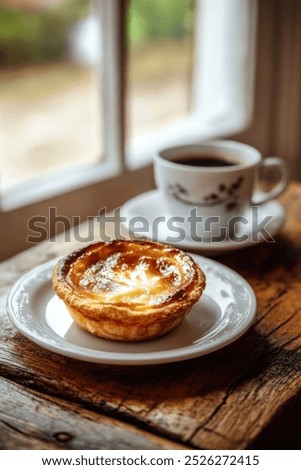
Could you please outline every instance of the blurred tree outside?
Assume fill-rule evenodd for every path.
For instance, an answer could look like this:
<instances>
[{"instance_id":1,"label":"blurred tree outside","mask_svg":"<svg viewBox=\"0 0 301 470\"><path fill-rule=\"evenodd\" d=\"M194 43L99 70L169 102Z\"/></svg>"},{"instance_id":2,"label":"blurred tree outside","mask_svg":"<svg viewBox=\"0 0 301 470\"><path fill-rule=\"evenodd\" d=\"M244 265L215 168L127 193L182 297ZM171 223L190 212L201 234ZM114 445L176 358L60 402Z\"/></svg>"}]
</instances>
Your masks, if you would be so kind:
<instances>
[{"instance_id":1,"label":"blurred tree outside","mask_svg":"<svg viewBox=\"0 0 301 470\"><path fill-rule=\"evenodd\" d=\"M66 51L66 43L68 32L73 24L87 15L90 7L90 2L86 0L60 0L45 2L29 0L21 0L17 1L11 0L0 1L0 66L3 67L50 62L63 59Z\"/></svg>"},{"instance_id":2,"label":"blurred tree outside","mask_svg":"<svg viewBox=\"0 0 301 470\"><path fill-rule=\"evenodd\" d=\"M0 66L3 67L45 62L63 59L65 54L67 36L71 26L88 14L90 7L90 1L83 0L0 0ZM133 0L129 3L128 24L128 38L130 46L139 51L151 39L181 39L191 32L194 0L159 0Z\"/></svg>"},{"instance_id":3,"label":"blurred tree outside","mask_svg":"<svg viewBox=\"0 0 301 470\"><path fill-rule=\"evenodd\" d=\"M165 38L176 39L180 39L191 33L193 25L194 0L162 0L158 2L157 0L131 0L129 10L128 34L130 45L137 48L142 46L150 39L160 39Z\"/></svg>"}]
</instances>

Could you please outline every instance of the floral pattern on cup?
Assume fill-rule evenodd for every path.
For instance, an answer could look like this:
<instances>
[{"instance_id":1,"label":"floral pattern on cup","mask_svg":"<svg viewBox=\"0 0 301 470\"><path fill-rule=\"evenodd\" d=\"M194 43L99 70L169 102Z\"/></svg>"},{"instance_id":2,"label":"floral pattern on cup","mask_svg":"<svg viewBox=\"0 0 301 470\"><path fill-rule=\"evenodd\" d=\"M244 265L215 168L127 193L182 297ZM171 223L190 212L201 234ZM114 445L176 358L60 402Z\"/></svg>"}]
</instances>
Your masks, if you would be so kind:
<instances>
[{"instance_id":1,"label":"floral pattern on cup","mask_svg":"<svg viewBox=\"0 0 301 470\"><path fill-rule=\"evenodd\" d=\"M228 185L224 183L220 183L217 188L217 189L204 196L202 201L196 202L190 199L189 192L183 185L179 183L171 184L168 187L168 193L171 194L175 198L185 203L190 204L194 204L198 206L205 207L216 206L214 205L224 204L227 211L231 211L237 207L239 196L239 191L244 179L242 175L233 182Z\"/></svg>"}]
</instances>

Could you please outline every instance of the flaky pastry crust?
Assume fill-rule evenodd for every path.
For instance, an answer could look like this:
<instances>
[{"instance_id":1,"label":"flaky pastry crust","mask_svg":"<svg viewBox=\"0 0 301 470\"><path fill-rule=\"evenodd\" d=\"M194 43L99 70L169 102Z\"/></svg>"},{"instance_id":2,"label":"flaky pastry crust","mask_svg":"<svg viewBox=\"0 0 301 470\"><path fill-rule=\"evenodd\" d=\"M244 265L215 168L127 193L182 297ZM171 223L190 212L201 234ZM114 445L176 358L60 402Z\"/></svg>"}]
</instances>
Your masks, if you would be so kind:
<instances>
[{"instance_id":1,"label":"flaky pastry crust","mask_svg":"<svg viewBox=\"0 0 301 470\"><path fill-rule=\"evenodd\" d=\"M58 296L63 300L73 318L81 328L106 339L124 341L141 341L158 337L170 331L180 324L193 305L200 297L205 287L205 275L191 256L173 247L152 241L143 241L115 240L111 242L100 242L92 244L71 253L56 264L53 274L53 287Z\"/></svg>"}]
</instances>

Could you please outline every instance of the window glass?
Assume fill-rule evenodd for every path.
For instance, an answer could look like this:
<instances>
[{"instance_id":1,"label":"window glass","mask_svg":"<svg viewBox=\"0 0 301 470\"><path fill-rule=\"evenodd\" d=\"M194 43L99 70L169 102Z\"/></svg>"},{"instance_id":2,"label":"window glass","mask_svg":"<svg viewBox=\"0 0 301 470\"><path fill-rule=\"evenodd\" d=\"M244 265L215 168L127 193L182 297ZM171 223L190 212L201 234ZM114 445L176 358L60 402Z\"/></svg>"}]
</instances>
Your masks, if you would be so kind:
<instances>
[{"instance_id":1,"label":"window glass","mask_svg":"<svg viewBox=\"0 0 301 470\"><path fill-rule=\"evenodd\" d=\"M182 119L188 115L191 108L192 74L194 48L193 39L196 1L192 0L130 0L127 17L128 50L127 55L127 87L126 102L127 124L127 140L152 131Z\"/></svg>"},{"instance_id":2,"label":"window glass","mask_svg":"<svg viewBox=\"0 0 301 470\"><path fill-rule=\"evenodd\" d=\"M99 85L101 62L101 34L99 20L94 16L92 2L85 0L2 0L0 7L0 155L1 189L6 189L17 183L51 172L75 165L97 161L101 157L102 149Z\"/></svg>"}]
</instances>

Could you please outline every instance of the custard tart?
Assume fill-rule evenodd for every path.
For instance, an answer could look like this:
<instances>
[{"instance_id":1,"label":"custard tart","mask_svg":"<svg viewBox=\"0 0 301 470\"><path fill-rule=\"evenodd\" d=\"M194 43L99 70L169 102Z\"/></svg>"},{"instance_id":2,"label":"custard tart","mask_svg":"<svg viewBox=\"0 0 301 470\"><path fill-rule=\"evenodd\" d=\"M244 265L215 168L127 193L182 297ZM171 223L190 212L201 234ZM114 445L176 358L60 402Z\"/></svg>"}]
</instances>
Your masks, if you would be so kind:
<instances>
[{"instance_id":1,"label":"custard tart","mask_svg":"<svg viewBox=\"0 0 301 470\"><path fill-rule=\"evenodd\" d=\"M200 297L205 287L205 275L191 256L176 248L156 242L146 241L115 240L110 242L100 242L92 244L71 253L56 264L53 275L53 287L58 296L63 300L72 317L82 329L103 338L122 341L141 341L158 337L172 330L180 324L193 305Z\"/></svg>"}]
</instances>

